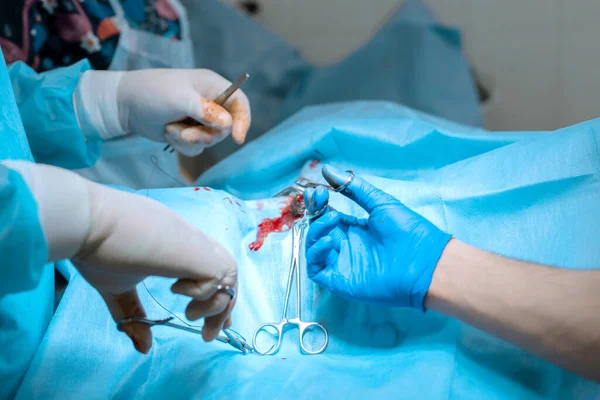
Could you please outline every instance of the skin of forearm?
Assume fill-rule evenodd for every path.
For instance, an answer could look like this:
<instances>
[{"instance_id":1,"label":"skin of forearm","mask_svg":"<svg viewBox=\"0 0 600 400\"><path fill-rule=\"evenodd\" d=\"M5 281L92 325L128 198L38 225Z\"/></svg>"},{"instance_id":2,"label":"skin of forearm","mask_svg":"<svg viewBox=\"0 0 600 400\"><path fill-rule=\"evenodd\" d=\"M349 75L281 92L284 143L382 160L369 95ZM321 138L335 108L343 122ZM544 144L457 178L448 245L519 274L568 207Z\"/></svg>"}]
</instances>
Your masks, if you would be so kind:
<instances>
[{"instance_id":1,"label":"skin of forearm","mask_svg":"<svg viewBox=\"0 0 600 400\"><path fill-rule=\"evenodd\" d=\"M600 270L572 270L556 268L508 259L483 251L453 239L449 242L437 265L425 303L426 308L454 317L516 345L546 360L585 377L600 382Z\"/></svg>"}]
</instances>

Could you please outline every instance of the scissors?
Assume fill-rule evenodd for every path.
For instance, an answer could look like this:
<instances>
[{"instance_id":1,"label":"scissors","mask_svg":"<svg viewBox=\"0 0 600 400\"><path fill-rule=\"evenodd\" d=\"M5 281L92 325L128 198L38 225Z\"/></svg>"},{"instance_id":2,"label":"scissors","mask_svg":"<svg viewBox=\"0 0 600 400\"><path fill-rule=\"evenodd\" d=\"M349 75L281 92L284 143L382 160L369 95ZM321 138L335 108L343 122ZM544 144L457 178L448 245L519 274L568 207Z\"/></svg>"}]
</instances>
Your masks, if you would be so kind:
<instances>
[{"instance_id":1,"label":"scissors","mask_svg":"<svg viewBox=\"0 0 600 400\"><path fill-rule=\"evenodd\" d=\"M250 75L247 73L243 73L224 91L212 101L215 103L222 106L229 98L235 91L237 91ZM163 151L167 151L171 147L168 143L163 149ZM171 149L170 152L171 154L176 149Z\"/></svg>"},{"instance_id":2,"label":"scissors","mask_svg":"<svg viewBox=\"0 0 600 400\"><path fill-rule=\"evenodd\" d=\"M156 320L149 319L142 317L129 317L117 321L117 329L122 331L122 325L128 323L143 323L148 325L151 327L159 325L174 328L201 335L202 331L193 327L176 324L171 322L174 318L172 317ZM244 353L252 352L253 350L251 346L247 343L245 339L234 331L228 329L224 329L223 332L226 336L220 335L215 339L220 342L228 344L231 346Z\"/></svg>"},{"instance_id":3,"label":"scissors","mask_svg":"<svg viewBox=\"0 0 600 400\"><path fill-rule=\"evenodd\" d=\"M326 348L328 344L328 332L323 326L316 322L305 322L301 320L301 296L300 273L300 266L299 264L302 234L307 224L306 218L302 218L299 222L293 225L292 230L292 235L293 251L286 292L282 318L280 322L265 323L259 326L254 334L252 344L255 353L262 355L271 355L277 352L281 346L284 329L287 325L296 325L299 332L299 344L302 351L307 354L314 355L322 353ZM323 345L319 348L315 350L308 349L304 344L304 334L310 329L317 329L322 331L325 339ZM277 332L277 343L267 350L263 351L257 347L257 337L261 331L269 333L268 327ZM297 301L297 317L293 318L287 318L288 305L292 288L294 275L296 279Z\"/></svg>"}]
</instances>

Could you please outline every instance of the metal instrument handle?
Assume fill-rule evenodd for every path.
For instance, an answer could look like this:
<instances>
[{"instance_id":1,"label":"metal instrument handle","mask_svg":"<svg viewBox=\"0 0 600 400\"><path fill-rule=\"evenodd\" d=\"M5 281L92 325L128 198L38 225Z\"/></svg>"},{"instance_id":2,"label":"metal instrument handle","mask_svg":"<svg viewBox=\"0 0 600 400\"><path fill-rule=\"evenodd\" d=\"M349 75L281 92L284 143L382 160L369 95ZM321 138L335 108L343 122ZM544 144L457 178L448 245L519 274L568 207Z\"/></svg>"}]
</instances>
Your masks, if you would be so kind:
<instances>
[{"instance_id":1,"label":"metal instrument handle","mask_svg":"<svg viewBox=\"0 0 600 400\"><path fill-rule=\"evenodd\" d=\"M283 334L283 330L284 326L289 322L285 319L278 323L266 323L259 326L254 333L252 341L252 345L254 352L260 355L271 355L276 353L280 349L282 341ZM277 333L277 342L267 350L261 350L257 344L257 339L260 332L263 331L272 336L271 332L268 331L267 328L273 328Z\"/></svg>"},{"instance_id":2,"label":"metal instrument handle","mask_svg":"<svg viewBox=\"0 0 600 400\"><path fill-rule=\"evenodd\" d=\"M320 324L316 322L304 322L299 320L297 321L290 321L298 326L299 336L299 342L301 350L305 353L311 355L315 355L323 353L327 347L329 338L327 330ZM306 331L307 332L311 330L322 330L324 337L324 342L322 346L314 350L310 350L305 344L304 339Z\"/></svg>"}]
</instances>

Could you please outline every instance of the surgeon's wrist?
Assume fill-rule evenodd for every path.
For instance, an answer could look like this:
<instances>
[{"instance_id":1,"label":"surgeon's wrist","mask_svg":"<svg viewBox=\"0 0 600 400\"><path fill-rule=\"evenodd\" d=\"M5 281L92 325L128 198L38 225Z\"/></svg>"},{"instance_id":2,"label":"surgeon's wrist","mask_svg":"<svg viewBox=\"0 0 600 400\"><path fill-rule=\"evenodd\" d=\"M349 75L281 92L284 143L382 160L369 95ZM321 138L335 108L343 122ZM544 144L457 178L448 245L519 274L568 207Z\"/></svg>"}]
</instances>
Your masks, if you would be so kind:
<instances>
[{"instance_id":1,"label":"surgeon's wrist","mask_svg":"<svg viewBox=\"0 0 600 400\"><path fill-rule=\"evenodd\" d=\"M447 244L434 270L430 286L424 301L424 307L429 310L439 312L445 315L453 315L455 309L460 301L462 291L465 290L461 287L465 281L469 280L468 273L472 261L469 255L471 247L453 238Z\"/></svg>"},{"instance_id":2,"label":"surgeon's wrist","mask_svg":"<svg viewBox=\"0 0 600 400\"><path fill-rule=\"evenodd\" d=\"M126 72L106 71L96 71L90 70L81 75L73 95L73 102L78 123L81 130L86 139L90 141L107 140L126 135L127 133L123 126L119 117L119 108L117 98L118 89L122 78Z\"/></svg>"},{"instance_id":3,"label":"surgeon's wrist","mask_svg":"<svg viewBox=\"0 0 600 400\"><path fill-rule=\"evenodd\" d=\"M414 258L416 275L412 285L409 301L409 305L414 308L424 311L427 309L425 301L433 281L433 276L442 258L446 248L451 240L452 236L436 228L428 235L421 238Z\"/></svg>"},{"instance_id":4,"label":"surgeon's wrist","mask_svg":"<svg viewBox=\"0 0 600 400\"><path fill-rule=\"evenodd\" d=\"M7 160L2 163L17 172L22 176L37 204L40 224L44 233L48 249L48 262L69 258L78 251L88 234L90 217L88 181L82 177L71 171L47 165L34 163L18 160Z\"/></svg>"}]
</instances>

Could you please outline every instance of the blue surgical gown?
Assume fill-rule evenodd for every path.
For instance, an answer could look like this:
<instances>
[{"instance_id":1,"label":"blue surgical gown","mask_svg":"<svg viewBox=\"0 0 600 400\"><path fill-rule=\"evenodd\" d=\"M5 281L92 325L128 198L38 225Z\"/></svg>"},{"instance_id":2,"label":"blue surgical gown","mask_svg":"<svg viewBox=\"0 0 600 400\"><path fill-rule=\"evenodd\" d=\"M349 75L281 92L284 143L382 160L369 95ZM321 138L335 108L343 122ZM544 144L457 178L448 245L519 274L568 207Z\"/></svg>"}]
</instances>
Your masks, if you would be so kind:
<instances>
[{"instance_id":1,"label":"blue surgical gown","mask_svg":"<svg viewBox=\"0 0 600 400\"><path fill-rule=\"evenodd\" d=\"M39 74L22 62L12 63L8 70L16 104L18 108L33 157L36 162L71 169L91 167L97 161L100 151L101 141L87 141L78 126L72 98L80 75L91 67L86 59L68 67L57 69L53 71Z\"/></svg>"},{"instance_id":2,"label":"blue surgical gown","mask_svg":"<svg viewBox=\"0 0 600 400\"><path fill-rule=\"evenodd\" d=\"M36 202L22 178L17 172L0 165L0 349L0 399L13 397L41 341L52 316L54 299L54 268L50 265L45 265L48 254L46 240L39 221ZM67 168L80 168L92 165L98 156L99 143L86 142L78 126L72 102L72 97L79 75L90 67L87 62L81 62L69 67L38 75L23 63L15 63L8 70L0 52L0 160L17 159L45 163Z\"/></svg>"}]
</instances>

